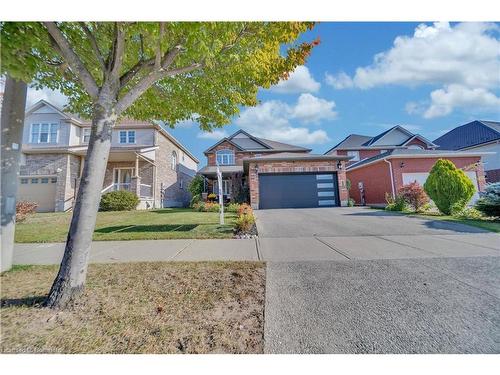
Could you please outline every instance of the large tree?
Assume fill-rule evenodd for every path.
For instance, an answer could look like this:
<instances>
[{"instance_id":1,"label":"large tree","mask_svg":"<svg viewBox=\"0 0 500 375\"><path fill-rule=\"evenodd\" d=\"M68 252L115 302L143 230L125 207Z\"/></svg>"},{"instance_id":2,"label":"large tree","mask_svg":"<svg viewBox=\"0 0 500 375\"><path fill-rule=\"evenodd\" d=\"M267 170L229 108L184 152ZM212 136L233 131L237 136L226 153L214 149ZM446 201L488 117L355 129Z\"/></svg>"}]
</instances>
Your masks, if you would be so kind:
<instances>
[{"instance_id":1,"label":"large tree","mask_svg":"<svg viewBox=\"0 0 500 375\"><path fill-rule=\"evenodd\" d=\"M45 22L41 23L1 23L2 53L2 73L7 72L15 78L59 90L69 98L68 109L92 120L92 129L81 182L77 195L63 259L58 274L47 299L47 305L51 307L64 307L83 290L91 243L110 146L112 129L119 117L126 116L144 120L162 120L173 126L179 121L189 119L196 120L204 131L227 124L242 106L256 105L257 89L275 84L304 62L316 42L298 44L297 38L314 24L299 22L280 23L218 22L200 22L196 23L170 22L129 23L111 22L61 23Z\"/></svg>"}]
</instances>

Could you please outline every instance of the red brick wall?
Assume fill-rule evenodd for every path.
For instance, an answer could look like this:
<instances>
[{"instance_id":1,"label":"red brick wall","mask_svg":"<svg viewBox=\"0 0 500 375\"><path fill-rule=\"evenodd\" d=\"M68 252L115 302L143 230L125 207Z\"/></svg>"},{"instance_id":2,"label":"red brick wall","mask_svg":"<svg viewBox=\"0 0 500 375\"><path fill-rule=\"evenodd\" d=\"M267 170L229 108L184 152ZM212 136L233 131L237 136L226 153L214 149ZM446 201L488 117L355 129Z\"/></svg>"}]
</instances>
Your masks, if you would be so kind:
<instances>
[{"instance_id":1,"label":"red brick wall","mask_svg":"<svg viewBox=\"0 0 500 375\"><path fill-rule=\"evenodd\" d=\"M337 171L337 165L338 161L334 160L318 160L316 161L312 160L310 161L289 161L261 162L257 163L253 162L249 164L249 175L250 197L251 204L254 209L258 209L259 205L259 173L280 173L303 172L326 172L333 171L337 172L339 190L339 194L341 205L347 205L348 194L346 186L346 181L345 162L342 160L342 169ZM258 163L258 172L255 170Z\"/></svg>"},{"instance_id":2,"label":"red brick wall","mask_svg":"<svg viewBox=\"0 0 500 375\"><path fill-rule=\"evenodd\" d=\"M347 177L351 182L350 196L359 204L361 201L357 182L362 181L364 185L366 204L376 204L385 203L385 193L392 193L389 168L389 164L381 160L381 161L353 171L347 171ZM403 184L403 173L422 173L429 172L439 158L425 158L415 159L407 158L405 159L402 158L398 159L389 159L392 165L396 193ZM457 167L466 171L475 170L480 192L484 189L485 181L484 172L482 163L478 163L481 157L455 157L447 159L452 161ZM404 167L401 167L401 162L404 162Z\"/></svg>"},{"instance_id":3,"label":"red brick wall","mask_svg":"<svg viewBox=\"0 0 500 375\"><path fill-rule=\"evenodd\" d=\"M486 171L487 177L487 182L489 183L500 182L500 169L493 169L495 170L490 170Z\"/></svg>"}]
</instances>

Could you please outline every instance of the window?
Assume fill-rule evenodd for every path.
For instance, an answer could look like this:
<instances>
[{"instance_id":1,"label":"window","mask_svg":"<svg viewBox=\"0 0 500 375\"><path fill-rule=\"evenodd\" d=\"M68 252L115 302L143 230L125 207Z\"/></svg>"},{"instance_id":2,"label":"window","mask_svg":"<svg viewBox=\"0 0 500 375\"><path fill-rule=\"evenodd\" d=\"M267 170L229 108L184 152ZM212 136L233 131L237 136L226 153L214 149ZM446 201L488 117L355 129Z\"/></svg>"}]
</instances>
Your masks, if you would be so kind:
<instances>
[{"instance_id":1,"label":"window","mask_svg":"<svg viewBox=\"0 0 500 375\"><path fill-rule=\"evenodd\" d=\"M225 179L223 180L222 181L222 189L223 195L229 195L230 193L230 180ZM213 186L213 193L218 195L219 193L218 186L218 182L219 181L215 180Z\"/></svg>"},{"instance_id":2,"label":"window","mask_svg":"<svg viewBox=\"0 0 500 375\"><path fill-rule=\"evenodd\" d=\"M359 151L348 151L347 154L347 156L352 156L353 158L349 160L352 161L358 161L360 160Z\"/></svg>"},{"instance_id":3,"label":"window","mask_svg":"<svg viewBox=\"0 0 500 375\"><path fill-rule=\"evenodd\" d=\"M21 178L20 183L23 184L28 184L28 179L26 178Z\"/></svg>"},{"instance_id":4,"label":"window","mask_svg":"<svg viewBox=\"0 0 500 375\"><path fill-rule=\"evenodd\" d=\"M183 189L183 181L182 177L179 181L179 185L180 189Z\"/></svg>"},{"instance_id":5,"label":"window","mask_svg":"<svg viewBox=\"0 0 500 375\"><path fill-rule=\"evenodd\" d=\"M135 130L131 130L127 131L120 131L119 134L119 143L123 144L130 143L135 143Z\"/></svg>"},{"instance_id":6,"label":"window","mask_svg":"<svg viewBox=\"0 0 500 375\"><path fill-rule=\"evenodd\" d=\"M382 154L388 151L389 150L384 149L382 150L380 150L380 154Z\"/></svg>"},{"instance_id":7,"label":"window","mask_svg":"<svg viewBox=\"0 0 500 375\"><path fill-rule=\"evenodd\" d=\"M58 124L52 123L53 124L45 123L40 124L31 124L31 143L57 143L58 133Z\"/></svg>"},{"instance_id":8,"label":"window","mask_svg":"<svg viewBox=\"0 0 500 375\"><path fill-rule=\"evenodd\" d=\"M172 170L176 170L177 168L177 153L174 151L173 150L171 157L171 168Z\"/></svg>"},{"instance_id":9,"label":"window","mask_svg":"<svg viewBox=\"0 0 500 375\"><path fill-rule=\"evenodd\" d=\"M333 175L331 174L318 174L317 176L316 174L316 179L319 180L333 180Z\"/></svg>"},{"instance_id":10,"label":"window","mask_svg":"<svg viewBox=\"0 0 500 375\"><path fill-rule=\"evenodd\" d=\"M51 183L57 183L57 177L52 177L51 179Z\"/></svg>"},{"instance_id":11,"label":"window","mask_svg":"<svg viewBox=\"0 0 500 375\"><path fill-rule=\"evenodd\" d=\"M408 149L413 149L420 150L425 149L422 146L418 145L412 145L408 146Z\"/></svg>"},{"instance_id":12,"label":"window","mask_svg":"<svg viewBox=\"0 0 500 375\"><path fill-rule=\"evenodd\" d=\"M48 184L49 182L49 178L41 178L41 183L44 184Z\"/></svg>"},{"instance_id":13,"label":"window","mask_svg":"<svg viewBox=\"0 0 500 375\"><path fill-rule=\"evenodd\" d=\"M83 131L83 143L89 143L91 131L91 128L84 128Z\"/></svg>"},{"instance_id":14,"label":"window","mask_svg":"<svg viewBox=\"0 0 500 375\"><path fill-rule=\"evenodd\" d=\"M220 150L216 152L216 159L218 164L221 165L234 165L234 153L233 151L228 149L223 149L225 150Z\"/></svg>"},{"instance_id":15,"label":"window","mask_svg":"<svg viewBox=\"0 0 500 375\"><path fill-rule=\"evenodd\" d=\"M31 181L32 184L37 184L38 182L38 178L32 178Z\"/></svg>"}]
</instances>

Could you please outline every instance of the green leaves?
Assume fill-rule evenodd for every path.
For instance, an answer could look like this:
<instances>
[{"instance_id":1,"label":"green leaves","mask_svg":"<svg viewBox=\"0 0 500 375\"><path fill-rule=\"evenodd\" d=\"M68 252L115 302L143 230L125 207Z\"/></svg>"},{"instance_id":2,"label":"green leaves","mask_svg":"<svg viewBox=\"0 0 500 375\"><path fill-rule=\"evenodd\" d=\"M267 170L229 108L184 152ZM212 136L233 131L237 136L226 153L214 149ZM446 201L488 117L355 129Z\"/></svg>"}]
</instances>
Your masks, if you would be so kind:
<instances>
[{"instance_id":1,"label":"green leaves","mask_svg":"<svg viewBox=\"0 0 500 375\"><path fill-rule=\"evenodd\" d=\"M258 87L267 88L284 78L299 65L303 64L316 42L295 44L300 34L313 27L313 23L295 22L167 22L162 26L157 22L140 22L121 25L125 32L125 45L120 76L128 75L129 79L117 82L115 77L110 76L108 65L104 70L99 54L107 65L112 64L116 24L107 22L57 23L59 28L100 89L106 84L115 89L116 102L140 86L142 80L157 69L156 63L160 52L164 64L166 54L177 46L181 46L181 50L154 83L148 84L144 93L130 105L122 115L144 120L162 120L172 125L180 121L196 117L202 129L207 130L227 124L242 106L255 105ZM69 109L85 118L91 116L93 104L88 94L82 87L77 72L70 68L57 47L41 23L1 23L2 52L2 72L35 84L61 90L69 99ZM200 63L200 68L172 76L167 72ZM286 46L285 54L281 55L282 46Z\"/></svg>"}]
</instances>

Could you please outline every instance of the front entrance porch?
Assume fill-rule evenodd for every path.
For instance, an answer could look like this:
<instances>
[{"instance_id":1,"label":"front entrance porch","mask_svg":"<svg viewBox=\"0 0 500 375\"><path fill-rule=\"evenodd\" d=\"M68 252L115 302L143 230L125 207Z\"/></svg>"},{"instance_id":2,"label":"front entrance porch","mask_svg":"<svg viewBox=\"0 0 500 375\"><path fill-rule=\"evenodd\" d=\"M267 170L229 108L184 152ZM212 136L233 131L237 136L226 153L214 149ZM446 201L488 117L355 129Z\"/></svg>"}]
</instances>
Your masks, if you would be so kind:
<instances>
[{"instance_id":1,"label":"front entrance porch","mask_svg":"<svg viewBox=\"0 0 500 375\"><path fill-rule=\"evenodd\" d=\"M223 197L225 202L248 202L249 200L247 176L243 173L243 167L239 166L221 166L220 168L222 175L222 187ZM204 195L206 196L212 193L216 195L218 200L219 190L216 172L216 167L209 166L202 169L199 173L205 178L204 189Z\"/></svg>"}]
</instances>

